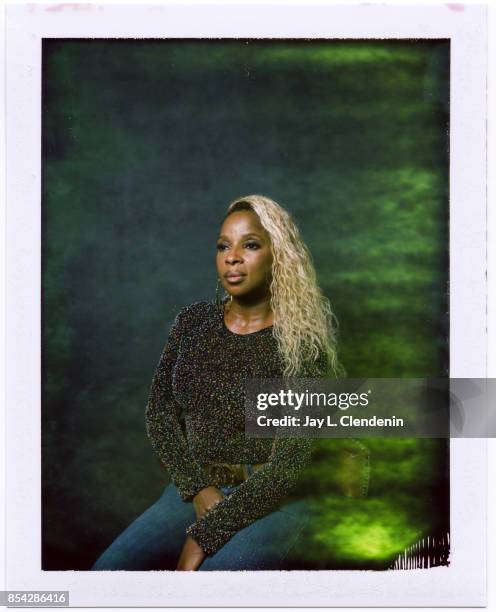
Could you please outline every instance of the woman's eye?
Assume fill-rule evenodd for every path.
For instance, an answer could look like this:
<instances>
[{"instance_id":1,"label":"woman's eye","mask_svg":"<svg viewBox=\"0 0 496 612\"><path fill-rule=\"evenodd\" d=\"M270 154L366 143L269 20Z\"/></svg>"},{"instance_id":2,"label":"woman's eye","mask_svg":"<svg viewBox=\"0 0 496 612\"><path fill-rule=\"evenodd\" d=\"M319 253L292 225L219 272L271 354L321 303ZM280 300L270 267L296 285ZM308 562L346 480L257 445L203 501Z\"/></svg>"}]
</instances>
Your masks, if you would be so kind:
<instances>
[{"instance_id":1,"label":"woman's eye","mask_svg":"<svg viewBox=\"0 0 496 612\"><path fill-rule=\"evenodd\" d=\"M251 249L251 250L255 250L259 248L260 245L257 243L255 242L245 243L245 247Z\"/></svg>"},{"instance_id":2,"label":"woman's eye","mask_svg":"<svg viewBox=\"0 0 496 612\"><path fill-rule=\"evenodd\" d=\"M219 251L224 251L227 247L227 245L222 243L218 243L216 246L216 249Z\"/></svg>"}]
</instances>

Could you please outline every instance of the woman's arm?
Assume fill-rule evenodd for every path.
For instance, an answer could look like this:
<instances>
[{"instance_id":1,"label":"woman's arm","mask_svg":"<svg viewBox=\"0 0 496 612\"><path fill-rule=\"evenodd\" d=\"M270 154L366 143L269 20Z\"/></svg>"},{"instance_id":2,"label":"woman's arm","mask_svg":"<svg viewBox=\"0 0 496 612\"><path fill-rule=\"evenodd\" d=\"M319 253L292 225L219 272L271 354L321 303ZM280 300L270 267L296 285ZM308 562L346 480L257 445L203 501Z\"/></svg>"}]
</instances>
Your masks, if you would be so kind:
<instances>
[{"instance_id":1,"label":"woman's arm","mask_svg":"<svg viewBox=\"0 0 496 612\"><path fill-rule=\"evenodd\" d=\"M313 440L309 438L285 438L276 436L269 459L265 466L257 471L237 488L232 494L222 500L204 516L199 519L186 530L187 535L192 537L206 554L213 554L225 544L240 530L273 511L296 485L302 472L310 461L313 447ZM304 376L311 378L319 378L328 375L327 357L321 352L314 364L308 364Z\"/></svg>"},{"instance_id":2,"label":"woman's arm","mask_svg":"<svg viewBox=\"0 0 496 612\"><path fill-rule=\"evenodd\" d=\"M193 538L206 554L213 554L225 544L240 530L274 510L278 504L295 486L303 469L310 461L313 440L305 438L275 438L271 455L266 465L257 471L237 488L232 494L226 497L206 514L187 529L186 533Z\"/></svg>"},{"instance_id":3,"label":"woman's arm","mask_svg":"<svg viewBox=\"0 0 496 612\"><path fill-rule=\"evenodd\" d=\"M183 500L190 501L203 489L210 485L209 479L201 466L192 455L180 424L181 407L174 398L172 387L172 376L180 345L180 339L187 325L188 308L182 310L176 318L170 332L168 340L163 350L153 378L145 413L145 417L147 434L156 453L163 464L168 470Z\"/></svg>"}]
</instances>

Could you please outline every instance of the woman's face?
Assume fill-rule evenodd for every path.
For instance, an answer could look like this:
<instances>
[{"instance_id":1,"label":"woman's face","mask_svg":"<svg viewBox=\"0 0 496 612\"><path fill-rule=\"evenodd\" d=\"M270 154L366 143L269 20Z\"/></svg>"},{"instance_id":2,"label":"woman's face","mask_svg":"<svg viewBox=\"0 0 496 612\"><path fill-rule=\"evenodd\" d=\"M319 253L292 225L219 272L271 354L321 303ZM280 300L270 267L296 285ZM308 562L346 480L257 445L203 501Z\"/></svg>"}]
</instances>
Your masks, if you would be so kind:
<instances>
[{"instance_id":1,"label":"woman's face","mask_svg":"<svg viewBox=\"0 0 496 612\"><path fill-rule=\"evenodd\" d=\"M273 260L270 244L270 237L259 221L258 217L253 211L237 211L229 215L222 225L217 243L217 253L216 262L218 275L226 291L234 297L262 297L268 295L270 286Z\"/></svg>"}]
</instances>

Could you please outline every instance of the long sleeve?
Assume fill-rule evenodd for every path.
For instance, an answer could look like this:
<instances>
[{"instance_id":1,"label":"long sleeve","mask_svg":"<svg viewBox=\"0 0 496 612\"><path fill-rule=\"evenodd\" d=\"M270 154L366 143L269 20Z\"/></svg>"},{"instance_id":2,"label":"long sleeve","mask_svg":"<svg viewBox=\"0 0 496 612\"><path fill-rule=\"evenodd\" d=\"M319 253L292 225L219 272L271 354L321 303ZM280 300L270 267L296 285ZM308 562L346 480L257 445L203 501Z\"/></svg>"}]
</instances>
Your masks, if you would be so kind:
<instances>
[{"instance_id":1,"label":"long sleeve","mask_svg":"<svg viewBox=\"0 0 496 612\"><path fill-rule=\"evenodd\" d=\"M306 438L275 438L269 460L264 467L260 469L238 487L233 493L226 497L205 515L185 530L200 546L206 554L213 554L224 545L240 530L274 510L280 502L296 484L303 469L310 460L313 440Z\"/></svg>"},{"instance_id":2,"label":"long sleeve","mask_svg":"<svg viewBox=\"0 0 496 612\"><path fill-rule=\"evenodd\" d=\"M146 428L147 434L156 453L163 464L168 470L183 500L188 502L202 489L209 486L210 482L202 467L194 458L191 453L180 423L181 406L174 398L172 386L172 381L174 366L177 358L183 326L184 310L177 317L171 329L169 337L161 356L153 378L145 413Z\"/></svg>"}]
</instances>

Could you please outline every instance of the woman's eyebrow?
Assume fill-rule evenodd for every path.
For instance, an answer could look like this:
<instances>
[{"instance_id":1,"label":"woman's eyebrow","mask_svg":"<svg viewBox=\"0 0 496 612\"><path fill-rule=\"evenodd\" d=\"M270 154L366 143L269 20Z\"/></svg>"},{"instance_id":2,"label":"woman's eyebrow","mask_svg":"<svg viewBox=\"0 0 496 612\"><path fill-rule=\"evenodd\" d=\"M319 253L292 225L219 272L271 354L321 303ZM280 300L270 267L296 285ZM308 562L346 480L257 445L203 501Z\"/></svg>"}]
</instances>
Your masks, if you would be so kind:
<instances>
[{"instance_id":1,"label":"woman's eyebrow","mask_svg":"<svg viewBox=\"0 0 496 612\"><path fill-rule=\"evenodd\" d=\"M256 233L254 232L249 232L251 233L243 234L242 236L243 238L254 237L261 239L262 237Z\"/></svg>"},{"instance_id":2,"label":"woman's eyebrow","mask_svg":"<svg viewBox=\"0 0 496 612\"><path fill-rule=\"evenodd\" d=\"M262 239L262 236L254 232L250 232L242 235L241 238L244 239L251 237L255 237L259 239ZM220 235L217 240L229 240L229 238L228 237L224 235Z\"/></svg>"}]
</instances>

